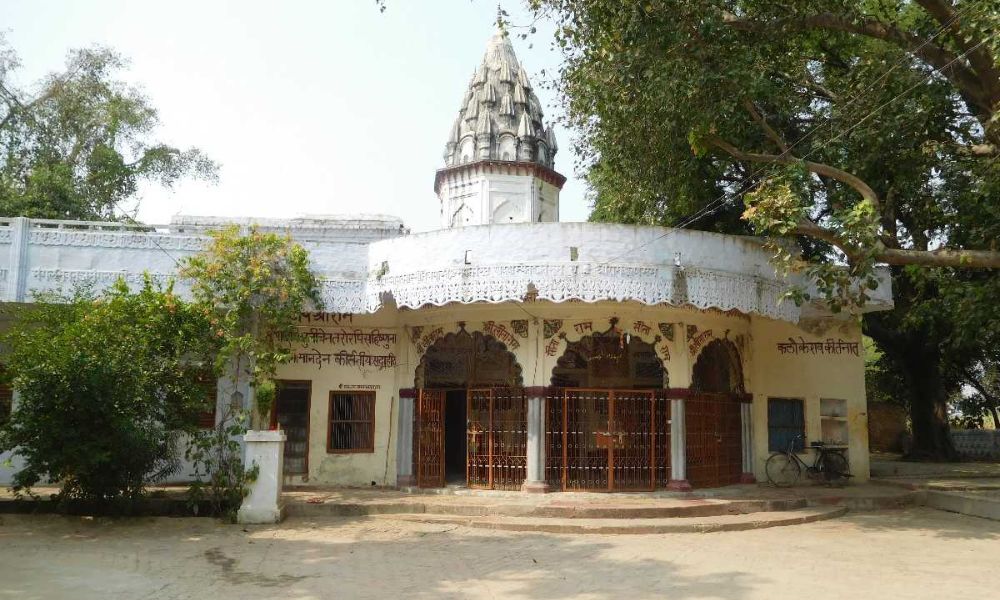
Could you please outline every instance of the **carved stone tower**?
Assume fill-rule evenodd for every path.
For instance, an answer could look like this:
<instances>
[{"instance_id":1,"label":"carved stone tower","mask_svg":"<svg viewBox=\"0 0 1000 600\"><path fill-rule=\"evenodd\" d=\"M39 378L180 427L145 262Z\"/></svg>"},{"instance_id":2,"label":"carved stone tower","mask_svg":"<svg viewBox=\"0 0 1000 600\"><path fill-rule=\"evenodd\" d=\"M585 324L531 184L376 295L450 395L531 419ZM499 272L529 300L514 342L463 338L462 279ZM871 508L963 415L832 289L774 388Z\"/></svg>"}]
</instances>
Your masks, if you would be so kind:
<instances>
[{"instance_id":1,"label":"carved stone tower","mask_svg":"<svg viewBox=\"0 0 1000 600\"><path fill-rule=\"evenodd\" d=\"M550 222L559 221L559 193L566 179L554 170L554 158L558 148L553 130L544 126L541 106L506 34L497 32L489 41L483 61L474 73L445 147L445 168L438 170L435 179L435 190L441 202L441 222L443 228L499 223Z\"/></svg>"}]
</instances>

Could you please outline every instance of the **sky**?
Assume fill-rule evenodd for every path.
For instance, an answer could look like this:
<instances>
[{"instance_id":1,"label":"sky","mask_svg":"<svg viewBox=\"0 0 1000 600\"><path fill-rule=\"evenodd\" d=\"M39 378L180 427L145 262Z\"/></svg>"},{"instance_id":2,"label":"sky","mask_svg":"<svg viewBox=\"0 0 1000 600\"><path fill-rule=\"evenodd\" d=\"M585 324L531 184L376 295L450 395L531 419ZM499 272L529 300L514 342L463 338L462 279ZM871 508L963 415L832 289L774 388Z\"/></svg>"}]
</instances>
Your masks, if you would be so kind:
<instances>
[{"instance_id":1,"label":"sky","mask_svg":"<svg viewBox=\"0 0 1000 600\"><path fill-rule=\"evenodd\" d=\"M376 213L400 216L413 231L433 230L439 226L439 203L433 191L434 170L442 167L444 145L471 76L495 27L496 3L488 0L389 0L383 14L372 0L173 0L169 3L126 0L0 0L0 27L24 64L17 74L18 84L29 87L46 73L62 68L68 49L96 45L110 46L131 60L123 79L140 87L159 111L161 124L155 139L181 147L197 146L222 166L218 184L185 181L170 191L148 185L143 191L138 218L147 223L164 224L175 214L290 218L305 215ZM561 59L551 45L551 26L543 22L527 41L511 36L518 57L528 70L548 118L559 113L554 92L539 84L551 78ZM584 221L588 213L584 183L574 176L570 133L557 127L556 169L569 178L561 194L561 221ZM503 1L514 25L530 21L518 0Z\"/></svg>"}]
</instances>

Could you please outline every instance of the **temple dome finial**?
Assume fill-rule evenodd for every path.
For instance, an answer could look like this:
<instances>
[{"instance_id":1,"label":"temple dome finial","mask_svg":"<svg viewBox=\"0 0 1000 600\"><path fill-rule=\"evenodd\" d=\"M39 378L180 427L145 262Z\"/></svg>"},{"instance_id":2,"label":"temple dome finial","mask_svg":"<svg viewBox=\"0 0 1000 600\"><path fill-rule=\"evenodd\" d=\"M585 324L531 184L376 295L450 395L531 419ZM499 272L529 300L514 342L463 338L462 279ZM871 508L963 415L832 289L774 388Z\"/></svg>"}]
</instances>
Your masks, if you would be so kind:
<instances>
[{"instance_id":1,"label":"temple dome finial","mask_svg":"<svg viewBox=\"0 0 1000 600\"><path fill-rule=\"evenodd\" d=\"M535 163L550 169L554 169L555 143L551 127L545 126L541 104L532 89L527 72L518 60L504 25L505 14L498 4L496 31L489 40L482 60L474 72L459 110L459 120L469 124L456 140L454 128L448 139L444 156L446 166L450 167L484 158ZM490 123L488 134L481 130L485 123Z\"/></svg>"}]
</instances>

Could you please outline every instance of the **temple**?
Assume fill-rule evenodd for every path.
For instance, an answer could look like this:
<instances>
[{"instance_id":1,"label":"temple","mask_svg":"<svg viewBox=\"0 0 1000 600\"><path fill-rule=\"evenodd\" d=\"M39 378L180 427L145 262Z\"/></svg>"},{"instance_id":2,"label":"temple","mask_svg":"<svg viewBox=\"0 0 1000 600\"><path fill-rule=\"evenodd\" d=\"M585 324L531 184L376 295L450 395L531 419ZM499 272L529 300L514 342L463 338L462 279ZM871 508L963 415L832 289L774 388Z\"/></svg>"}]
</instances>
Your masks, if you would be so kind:
<instances>
[{"instance_id":1,"label":"temple","mask_svg":"<svg viewBox=\"0 0 1000 600\"><path fill-rule=\"evenodd\" d=\"M678 229L559 221L559 192L566 179L556 171L557 141L507 36L494 35L460 102L433 185L440 201L441 229L409 235L401 220L388 216L308 217L287 220L178 217L163 227L10 219L0 220L0 295L5 302L31 302L34 293L89 282L101 288L121 277L137 285L146 271L157 281L174 276L177 260L204 248L209 230L231 221L287 233L309 250L326 311L301 315L300 329L307 340L281 369L272 425L284 433L281 483L285 485L464 487L532 492L689 490L761 479L768 451L817 440L845 448L857 481L869 474L863 340L857 318L829 312L820 301L799 306L783 299L789 289L807 282L775 273L761 239ZM887 276L864 310L885 310L893 305ZM218 408L243 394L223 377L214 390Z\"/></svg>"}]
</instances>

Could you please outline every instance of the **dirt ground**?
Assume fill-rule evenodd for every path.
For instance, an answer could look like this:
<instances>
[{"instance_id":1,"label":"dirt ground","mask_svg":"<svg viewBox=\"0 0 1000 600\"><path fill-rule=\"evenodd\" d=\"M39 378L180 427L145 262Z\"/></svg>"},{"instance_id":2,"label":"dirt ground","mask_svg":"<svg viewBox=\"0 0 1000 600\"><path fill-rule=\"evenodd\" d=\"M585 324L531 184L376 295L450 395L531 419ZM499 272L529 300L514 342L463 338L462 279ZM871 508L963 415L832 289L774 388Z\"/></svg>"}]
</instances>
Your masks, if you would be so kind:
<instances>
[{"instance_id":1,"label":"dirt ground","mask_svg":"<svg viewBox=\"0 0 1000 600\"><path fill-rule=\"evenodd\" d=\"M154 599L207 598L213 600L266 598L311 599L395 598L656 599L757 599L930 598L989 597L1000 548L1000 523L922 508L853 515L819 523L742 532L628 536L579 536L491 532L460 527L403 523L380 519L291 519L279 526L246 528L197 519L86 520L48 516L3 516L0 525L0 598L35 599L73 598Z\"/></svg>"}]
</instances>

